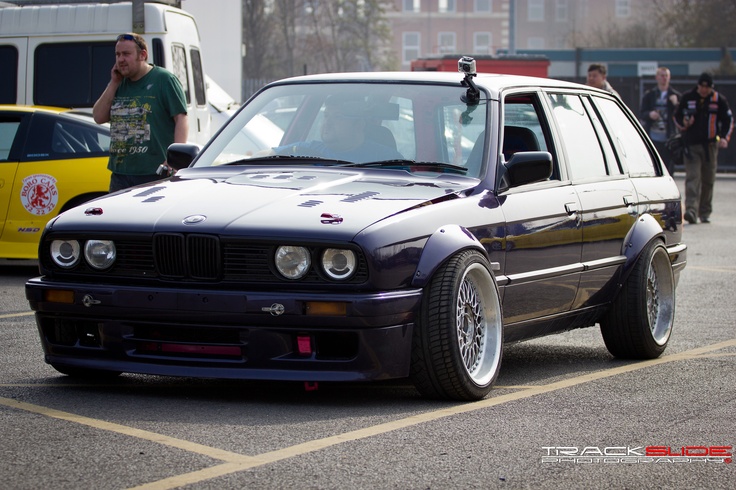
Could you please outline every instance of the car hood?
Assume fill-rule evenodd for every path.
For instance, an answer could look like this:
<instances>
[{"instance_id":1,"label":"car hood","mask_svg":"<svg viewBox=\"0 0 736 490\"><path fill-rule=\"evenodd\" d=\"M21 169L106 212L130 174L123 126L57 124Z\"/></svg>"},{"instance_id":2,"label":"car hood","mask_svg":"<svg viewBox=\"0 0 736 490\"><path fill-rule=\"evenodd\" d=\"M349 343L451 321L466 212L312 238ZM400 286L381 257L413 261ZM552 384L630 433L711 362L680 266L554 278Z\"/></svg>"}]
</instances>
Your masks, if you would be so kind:
<instances>
[{"instance_id":1,"label":"car hood","mask_svg":"<svg viewBox=\"0 0 736 490\"><path fill-rule=\"evenodd\" d=\"M311 168L295 170L291 168L250 169L213 167L185 169L169 180L129 189L99 199L62 214L53 225L53 229L84 231L187 232L266 236L315 236L326 235L348 239L375 222L412 208L458 197L466 190L477 185L478 180L447 174L437 174L424 178L399 170L379 170Z\"/></svg>"}]
</instances>

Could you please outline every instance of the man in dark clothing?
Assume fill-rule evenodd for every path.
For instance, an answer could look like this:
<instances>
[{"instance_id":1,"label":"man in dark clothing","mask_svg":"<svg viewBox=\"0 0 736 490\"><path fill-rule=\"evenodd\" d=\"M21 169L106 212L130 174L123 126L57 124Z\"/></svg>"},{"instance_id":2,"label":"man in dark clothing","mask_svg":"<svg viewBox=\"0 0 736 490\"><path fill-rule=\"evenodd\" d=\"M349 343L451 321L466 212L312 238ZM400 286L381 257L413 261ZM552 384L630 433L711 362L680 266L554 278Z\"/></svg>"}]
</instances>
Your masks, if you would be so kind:
<instances>
[{"instance_id":1,"label":"man in dark clothing","mask_svg":"<svg viewBox=\"0 0 736 490\"><path fill-rule=\"evenodd\" d=\"M709 223L712 210L713 187L716 175L718 150L727 148L733 129L733 117L726 98L721 94L713 89L713 79L709 73L702 73L699 79L697 87L683 95L674 116L676 124L682 132L686 150L684 160L686 173L685 192L685 219L691 224L697 223L697 217L704 223Z\"/></svg>"},{"instance_id":2,"label":"man in dark clothing","mask_svg":"<svg viewBox=\"0 0 736 490\"><path fill-rule=\"evenodd\" d=\"M640 114L644 127L654 144L671 176L674 172L674 162L672 153L666 146L667 139L674 134L677 130L672 117L681 97L681 93L670 86L670 70L665 67L658 67L656 74L657 86L647 91L642 99Z\"/></svg>"}]
</instances>

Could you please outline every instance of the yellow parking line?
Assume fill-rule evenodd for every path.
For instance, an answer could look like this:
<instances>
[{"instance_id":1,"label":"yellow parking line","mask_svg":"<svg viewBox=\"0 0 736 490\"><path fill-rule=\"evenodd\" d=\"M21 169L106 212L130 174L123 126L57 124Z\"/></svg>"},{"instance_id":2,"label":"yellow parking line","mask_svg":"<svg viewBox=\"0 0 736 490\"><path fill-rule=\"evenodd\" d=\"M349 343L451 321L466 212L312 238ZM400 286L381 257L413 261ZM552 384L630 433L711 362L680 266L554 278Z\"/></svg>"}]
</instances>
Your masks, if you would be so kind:
<instances>
[{"instance_id":1,"label":"yellow parking line","mask_svg":"<svg viewBox=\"0 0 736 490\"><path fill-rule=\"evenodd\" d=\"M306 454L347 442L359 440L433 421L447 417L491 407L526 398L663 364L704 357L708 353L736 346L736 338L707 346L650 360L585 374L556 382L529 388L521 386L519 391L470 403L464 403L328 437L314 440L254 456L247 456L118 424L103 421L0 397L0 404L32 412L166 445L223 461L225 463L142 485L135 489L158 490L171 489L204 481Z\"/></svg>"},{"instance_id":2,"label":"yellow parking line","mask_svg":"<svg viewBox=\"0 0 736 490\"><path fill-rule=\"evenodd\" d=\"M24 312L22 313L2 314L0 314L0 319L5 318L21 317L30 316L34 315L34 312Z\"/></svg>"}]
</instances>

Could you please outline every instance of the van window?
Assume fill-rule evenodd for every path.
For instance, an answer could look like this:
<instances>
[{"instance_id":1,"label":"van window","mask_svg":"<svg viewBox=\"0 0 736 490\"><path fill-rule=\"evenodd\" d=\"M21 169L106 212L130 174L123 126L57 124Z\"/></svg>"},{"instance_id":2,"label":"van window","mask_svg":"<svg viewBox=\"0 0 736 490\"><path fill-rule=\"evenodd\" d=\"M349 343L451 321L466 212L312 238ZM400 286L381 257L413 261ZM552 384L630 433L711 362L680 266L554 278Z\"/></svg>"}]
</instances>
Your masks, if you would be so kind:
<instances>
[{"instance_id":1,"label":"van window","mask_svg":"<svg viewBox=\"0 0 736 490\"><path fill-rule=\"evenodd\" d=\"M91 107L104 90L110 78L110 71L115 61L115 42L80 42L78 43L57 43L40 45L35 49L34 64L33 100L35 105L43 105L65 107Z\"/></svg>"},{"instance_id":2,"label":"van window","mask_svg":"<svg viewBox=\"0 0 736 490\"><path fill-rule=\"evenodd\" d=\"M200 53L198 49L191 49L190 54L192 62L192 67L196 102L198 106L204 106L206 103L206 96L204 76Z\"/></svg>"},{"instance_id":3,"label":"van window","mask_svg":"<svg viewBox=\"0 0 736 490\"><path fill-rule=\"evenodd\" d=\"M18 52L16 46L0 46L0 73L3 73L0 77L0 103L7 104L15 104L17 99Z\"/></svg>"},{"instance_id":4,"label":"van window","mask_svg":"<svg viewBox=\"0 0 736 490\"><path fill-rule=\"evenodd\" d=\"M184 46L176 44L172 46L172 73L175 74L181 83L185 96L187 104L188 106L191 102L191 96L188 78L188 69L186 57L186 52Z\"/></svg>"}]
</instances>

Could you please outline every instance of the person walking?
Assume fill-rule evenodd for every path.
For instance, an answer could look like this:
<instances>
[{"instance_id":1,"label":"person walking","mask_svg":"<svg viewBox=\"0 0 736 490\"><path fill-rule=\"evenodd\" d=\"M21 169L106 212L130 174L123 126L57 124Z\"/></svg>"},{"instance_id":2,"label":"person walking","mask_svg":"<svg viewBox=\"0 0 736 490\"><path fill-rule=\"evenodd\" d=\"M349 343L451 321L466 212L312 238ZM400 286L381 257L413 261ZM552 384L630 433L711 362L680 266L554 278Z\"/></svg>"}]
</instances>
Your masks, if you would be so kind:
<instances>
[{"instance_id":1,"label":"person walking","mask_svg":"<svg viewBox=\"0 0 736 490\"><path fill-rule=\"evenodd\" d=\"M171 143L185 143L188 135L188 123L186 101L181 84L177 77L163 68L148 63L148 49L144 37L134 33L127 33L118 36L115 48L116 61L111 71L111 80L93 107L93 118L99 125L110 121L111 139L108 169L112 172L109 191L113 192L133 186L158 180L170 175L173 171L166 163L166 150Z\"/></svg>"},{"instance_id":2,"label":"person walking","mask_svg":"<svg viewBox=\"0 0 736 490\"><path fill-rule=\"evenodd\" d=\"M667 147L666 143L669 138L678 131L672 118L679 103L681 93L670 86L671 73L667 67L659 67L655 75L657 86L647 91L642 98L640 114L644 127L663 161L670 175L674 174L675 164L672 153Z\"/></svg>"},{"instance_id":3,"label":"person walking","mask_svg":"<svg viewBox=\"0 0 736 490\"><path fill-rule=\"evenodd\" d=\"M589 65L587 73L587 85L603 90L618 96L618 94L607 80L607 69L605 65L597 63L594 63Z\"/></svg>"},{"instance_id":4,"label":"person walking","mask_svg":"<svg viewBox=\"0 0 736 490\"><path fill-rule=\"evenodd\" d=\"M712 210L713 189L716 175L718 150L727 148L733 129L733 115L726 98L715 90L712 76L708 73L702 73L695 88L683 95L674 116L676 124L682 133L685 147L684 161L686 174L685 191L685 220L691 224L697 223L697 217L703 223L709 223Z\"/></svg>"}]
</instances>

